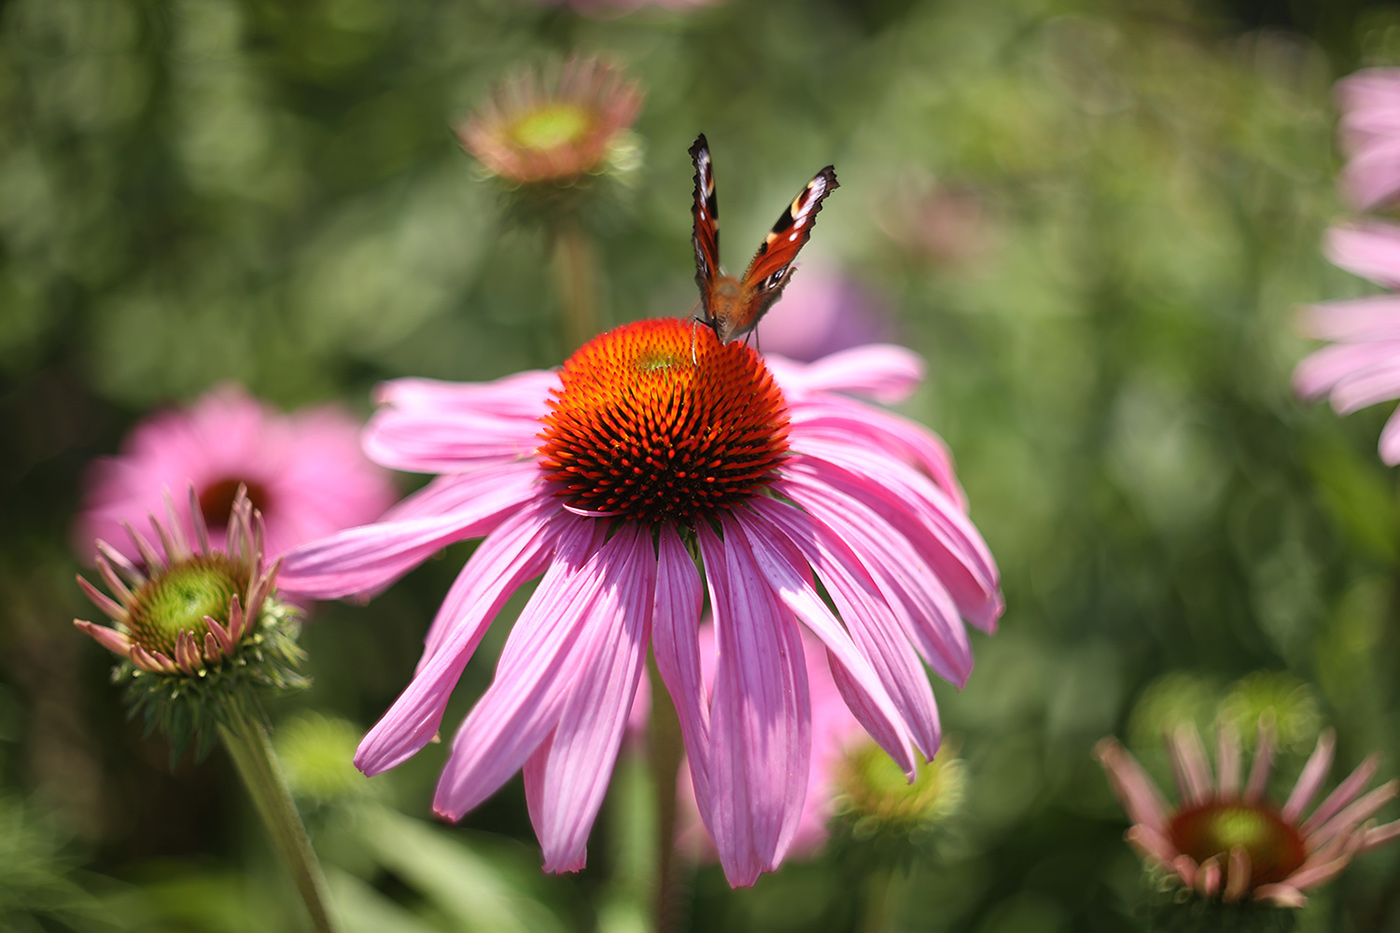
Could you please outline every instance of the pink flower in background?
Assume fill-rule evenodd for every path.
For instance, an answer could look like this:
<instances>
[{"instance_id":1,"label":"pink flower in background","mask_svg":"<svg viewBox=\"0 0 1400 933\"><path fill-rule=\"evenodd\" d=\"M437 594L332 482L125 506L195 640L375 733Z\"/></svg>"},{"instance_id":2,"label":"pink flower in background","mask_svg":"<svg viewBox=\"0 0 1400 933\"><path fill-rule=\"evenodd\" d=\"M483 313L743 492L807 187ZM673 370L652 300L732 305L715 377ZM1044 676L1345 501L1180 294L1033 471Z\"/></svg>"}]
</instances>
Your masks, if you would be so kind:
<instances>
[{"instance_id":1,"label":"pink flower in background","mask_svg":"<svg viewBox=\"0 0 1400 933\"><path fill-rule=\"evenodd\" d=\"M441 474L377 524L344 532L288 554L279 583L309 597L333 597L376 590L453 541L482 538L435 617L414 680L362 742L355 763L369 775L402 763L435 738L452 689L495 616L524 581L543 576L509 634L493 681L456 733L433 805L445 818L459 819L523 768L528 805L549 871L577 870L585 863L587 838L606 790L650 647L677 709L700 812L731 884L748 885L779 864L799 834L813 753L811 691L800 623L823 643L832 676L850 711L909 776L916 770L915 749L931 758L941 736L925 662L951 683L964 684L973 663L964 619L991 632L1003 608L995 563L970 520L945 447L923 427L841 393L861 393L887 402L907 395L922 374L917 356L888 345L847 351L810 366L762 359L743 343L720 344L710 330L671 318L637 322L599 336L572 355L560 372L527 372L483 385L404 379L383 386L364 446L384 466ZM703 586L693 553L703 561L718 648L713 688L703 687L699 638ZM842 614L838 622L815 585L813 570Z\"/></svg>"},{"instance_id":2,"label":"pink flower in background","mask_svg":"<svg viewBox=\"0 0 1400 933\"><path fill-rule=\"evenodd\" d=\"M783 300L774 305L764 317L758 343L764 353L774 353L796 360L809 362L838 351L861 345L887 341L891 336L888 313L868 291L853 280L816 270L804 270L803 275L795 277L783 293Z\"/></svg>"},{"instance_id":3,"label":"pink flower in background","mask_svg":"<svg viewBox=\"0 0 1400 933\"><path fill-rule=\"evenodd\" d=\"M1374 849L1400 836L1400 821L1374 827L1371 817L1397 795L1395 780L1361 795L1378 768L1378 755L1371 755L1308 816L1304 815L1326 779L1332 762L1335 740L1330 730L1322 735L1286 802L1280 807L1266 797L1273 750L1270 732L1261 721L1255 758L1242 790L1241 742L1230 730L1219 733L1215 779L1199 735L1191 726L1179 729L1168 744L1181 802L1170 809L1152 779L1116 740L1104 739L1096 750L1117 795L1134 824L1125 837L1149 863L1175 876L1181 884L1205 898L1235 902L1254 899L1283 907L1300 907L1306 903L1305 891L1330 881L1358 854Z\"/></svg>"},{"instance_id":4,"label":"pink flower in background","mask_svg":"<svg viewBox=\"0 0 1400 933\"><path fill-rule=\"evenodd\" d=\"M1339 186L1344 197L1356 208L1366 210L1385 204L1400 195L1400 68L1377 68L1363 71L1337 82L1336 97L1341 116L1339 127L1340 145L1348 157L1339 179Z\"/></svg>"},{"instance_id":5,"label":"pink flower in background","mask_svg":"<svg viewBox=\"0 0 1400 933\"><path fill-rule=\"evenodd\" d=\"M188 408L155 413L136 426L124 441L120 456L99 459L90 470L76 534L79 554L92 554L95 540L101 539L133 561L141 557L122 528L122 521L144 530L149 516L165 514L164 489L172 492L177 516L191 531L190 506L184 492L191 483L214 549L222 549L230 511L239 485L247 486L249 502L263 514L267 531L266 550L273 562L291 547L379 517L397 497L386 471L367 461L359 447L359 423L339 407L326 405L282 415L235 386L226 384L209 392Z\"/></svg>"},{"instance_id":6,"label":"pink flower in background","mask_svg":"<svg viewBox=\"0 0 1400 933\"><path fill-rule=\"evenodd\" d=\"M1380 402L1400 398L1400 295L1392 293L1323 303L1309 307L1300 324L1305 336L1332 341L1332 345L1316 351L1300 362L1294 373L1294 389L1305 400L1329 395L1334 410L1343 415ZM1400 287L1400 227L1374 222L1330 229L1325 248L1332 263L1393 290ZM1400 464L1400 415L1392 414L1382 431L1379 443L1380 458L1389 465Z\"/></svg>"}]
</instances>

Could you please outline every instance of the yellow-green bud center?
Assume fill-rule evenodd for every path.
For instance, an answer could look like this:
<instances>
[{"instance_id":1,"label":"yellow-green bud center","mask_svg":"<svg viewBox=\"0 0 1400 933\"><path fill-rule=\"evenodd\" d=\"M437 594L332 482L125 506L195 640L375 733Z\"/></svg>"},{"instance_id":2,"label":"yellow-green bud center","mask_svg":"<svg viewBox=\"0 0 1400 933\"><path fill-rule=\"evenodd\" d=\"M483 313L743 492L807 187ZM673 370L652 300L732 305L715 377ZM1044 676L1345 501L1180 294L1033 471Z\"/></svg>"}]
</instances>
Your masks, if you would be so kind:
<instances>
[{"instance_id":1,"label":"yellow-green bud center","mask_svg":"<svg viewBox=\"0 0 1400 933\"><path fill-rule=\"evenodd\" d=\"M231 598L245 590L250 570L218 552L194 556L156 574L135 593L128 620L129 635L145 649L174 657L177 638L180 632L189 632L201 642L208 629L203 617L208 616L227 626Z\"/></svg>"}]
</instances>

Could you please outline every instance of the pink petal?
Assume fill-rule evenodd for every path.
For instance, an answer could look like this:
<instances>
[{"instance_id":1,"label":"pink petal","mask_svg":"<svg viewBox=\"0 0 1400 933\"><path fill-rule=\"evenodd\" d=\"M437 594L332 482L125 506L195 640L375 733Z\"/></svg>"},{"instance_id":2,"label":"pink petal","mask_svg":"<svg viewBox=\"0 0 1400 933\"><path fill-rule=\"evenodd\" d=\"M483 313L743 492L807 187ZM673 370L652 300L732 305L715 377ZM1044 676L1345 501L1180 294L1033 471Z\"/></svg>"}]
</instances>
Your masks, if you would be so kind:
<instances>
[{"instance_id":1,"label":"pink petal","mask_svg":"<svg viewBox=\"0 0 1400 933\"><path fill-rule=\"evenodd\" d=\"M1205 750L1199 735L1193 726L1182 725L1177 728L1170 738L1172 764L1176 776L1181 797L1185 801L1196 803L1203 802L1212 796L1212 780Z\"/></svg>"},{"instance_id":2,"label":"pink petal","mask_svg":"<svg viewBox=\"0 0 1400 933\"><path fill-rule=\"evenodd\" d=\"M556 730L566 702L587 666L590 627L588 621L599 604L606 606L619 587L618 569L628 550L626 536L619 536L597 548L595 528L588 527L560 539L555 558L512 630L501 655L495 679L477 703L457 733L434 798L434 810L446 818L456 820L490 796L525 763L526 759ZM600 522L575 519L573 525L598 526Z\"/></svg>"},{"instance_id":3,"label":"pink petal","mask_svg":"<svg viewBox=\"0 0 1400 933\"><path fill-rule=\"evenodd\" d=\"M1123 748L1115 739L1105 738L1099 742L1095 749L1095 754L1106 770L1115 794L1134 823L1144 825L1160 834L1165 834L1167 805L1159 790L1134 757Z\"/></svg>"},{"instance_id":4,"label":"pink petal","mask_svg":"<svg viewBox=\"0 0 1400 933\"><path fill-rule=\"evenodd\" d=\"M1308 835L1353 801L1375 774L1379 767L1381 756L1377 753L1372 753L1345 779L1328 796L1302 825L1303 832Z\"/></svg>"},{"instance_id":5,"label":"pink petal","mask_svg":"<svg viewBox=\"0 0 1400 933\"><path fill-rule=\"evenodd\" d=\"M895 721L902 724L897 746L885 743L896 738L862 718L871 734L912 777L902 750L905 728L925 757L931 759L939 746L941 734L937 709L927 676L870 576L864 572L857 557L831 529L798 510L771 500L754 500L754 510L768 520L782 537L773 539L778 546L799 551L788 558L794 563L801 561L814 565L841 613L847 629L876 680L900 713ZM859 672L848 663L834 640L838 633L825 631L807 623L842 661L842 671L832 670L837 684L845 692L847 676ZM871 711L850 706L859 719ZM857 696L861 705L869 701Z\"/></svg>"},{"instance_id":6,"label":"pink petal","mask_svg":"<svg viewBox=\"0 0 1400 933\"><path fill-rule=\"evenodd\" d=\"M710 801L708 770L710 732L708 700L704 691L698 634L703 598L699 574L691 557L672 526L663 525L658 534L658 569L653 616L652 646L659 673L676 707L690 768L697 804L705 822L709 823Z\"/></svg>"},{"instance_id":7,"label":"pink petal","mask_svg":"<svg viewBox=\"0 0 1400 933\"><path fill-rule=\"evenodd\" d=\"M809 437L879 449L912 465L926 474L955 502L961 511L967 512L966 496L956 476L950 452L941 440L922 426L892 413L851 401L827 397L821 403L797 402L792 404L792 441L795 448L802 449L804 439Z\"/></svg>"},{"instance_id":8,"label":"pink petal","mask_svg":"<svg viewBox=\"0 0 1400 933\"><path fill-rule=\"evenodd\" d=\"M363 526L299 547L287 555L278 582L284 591L314 598L333 598L373 590L403 574L449 543L487 534L510 513L542 495L539 468L531 462L481 472L471 477L476 489L470 506L439 516Z\"/></svg>"},{"instance_id":9,"label":"pink petal","mask_svg":"<svg viewBox=\"0 0 1400 933\"><path fill-rule=\"evenodd\" d=\"M1383 462L1391 466L1400 465L1400 413L1400 408L1389 416L1381 433L1378 445L1379 453Z\"/></svg>"},{"instance_id":10,"label":"pink petal","mask_svg":"<svg viewBox=\"0 0 1400 933\"><path fill-rule=\"evenodd\" d=\"M536 417L502 416L479 411L419 408L406 411L392 408L382 408L374 415L366 429L363 440L364 451L370 459L384 466L409 472L454 473L499 463L530 458L538 447L541 424Z\"/></svg>"},{"instance_id":11,"label":"pink petal","mask_svg":"<svg viewBox=\"0 0 1400 933\"><path fill-rule=\"evenodd\" d=\"M438 650L461 628L471 629L470 633L455 641L453 650L471 655L490 621L520 584L543 573L552 557L553 538L559 533L558 523L549 521L561 515L556 504L548 498L528 504L515 514L507 518L482 541L462 569L437 612L425 638L425 649L415 669L415 676L422 673Z\"/></svg>"},{"instance_id":12,"label":"pink petal","mask_svg":"<svg viewBox=\"0 0 1400 933\"><path fill-rule=\"evenodd\" d=\"M1148 861L1169 867L1180 854L1167 836L1143 823L1136 823L1126 831L1124 838Z\"/></svg>"},{"instance_id":13,"label":"pink petal","mask_svg":"<svg viewBox=\"0 0 1400 933\"><path fill-rule=\"evenodd\" d=\"M376 390L376 402L404 410L435 409L489 413L500 415L536 418L546 413L550 390L559 386L558 372L535 370L522 372L489 382L479 383L450 382L419 378L405 378L383 383Z\"/></svg>"},{"instance_id":14,"label":"pink petal","mask_svg":"<svg viewBox=\"0 0 1400 933\"><path fill-rule=\"evenodd\" d=\"M893 345L869 344L833 353L807 366L776 358L767 362L786 395L799 397L807 393L838 392L866 396L887 404L906 399L922 381L925 368L922 358L906 348Z\"/></svg>"},{"instance_id":15,"label":"pink petal","mask_svg":"<svg viewBox=\"0 0 1400 933\"><path fill-rule=\"evenodd\" d=\"M1389 288L1400 288L1400 227L1391 224L1369 221L1329 229L1324 242L1324 251L1331 262L1348 271Z\"/></svg>"},{"instance_id":16,"label":"pink petal","mask_svg":"<svg viewBox=\"0 0 1400 933\"><path fill-rule=\"evenodd\" d=\"M1251 861L1247 850L1242 845L1235 845L1230 852L1226 872L1226 882L1223 899L1228 903L1235 903L1241 900L1248 891L1252 872Z\"/></svg>"},{"instance_id":17,"label":"pink petal","mask_svg":"<svg viewBox=\"0 0 1400 933\"><path fill-rule=\"evenodd\" d=\"M1218 777L1217 782L1219 797L1226 799L1234 798L1239 794L1241 773L1241 747L1238 735L1232 726L1222 724L1217 727L1217 765Z\"/></svg>"},{"instance_id":18,"label":"pink petal","mask_svg":"<svg viewBox=\"0 0 1400 933\"><path fill-rule=\"evenodd\" d=\"M877 512L853 496L843 496L812 475L805 465L793 464L775 488L799 503L834 533L834 538L848 545L840 549L851 556L842 566L863 568L879 590L878 598L892 613L904 637L916 646L919 654L942 678L961 687L965 684L973 666L971 646L957 608L943 583L909 541Z\"/></svg>"},{"instance_id":19,"label":"pink petal","mask_svg":"<svg viewBox=\"0 0 1400 933\"><path fill-rule=\"evenodd\" d=\"M776 869L793 837L801 815L809 772L810 730L808 689L800 637L791 612L780 606L753 565L744 563L736 549L718 539L703 523L698 530L715 620L717 661L711 708L710 797L709 827L731 887L751 886L761 872Z\"/></svg>"},{"instance_id":20,"label":"pink petal","mask_svg":"<svg viewBox=\"0 0 1400 933\"><path fill-rule=\"evenodd\" d=\"M1330 770L1335 744L1335 733L1328 728L1319 737L1314 751L1305 765L1282 811L1283 819L1290 824L1296 824L1302 813L1315 796Z\"/></svg>"},{"instance_id":21,"label":"pink petal","mask_svg":"<svg viewBox=\"0 0 1400 933\"><path fill-rule=\"evenodd\" d=\"M1396 375L1396 365L1400 358L1400 342L1383 342L1334 344L1316 351L1303 359L1295 369L1293 379L1294 392L1301 398L1313 399L1329 393L1336 393L1349 386L1341 399L1333 396L1333 406L1340 414L1346 414L1372 403L1400 396L1400 375Z\"/></svg>"},{"instance_id":22,"label":"pink petal","mask_svg":"<svg viewBox=\"0 0 1400 933\"><path fill-rule=\"evenodd\" d=\"M521 583L537 574L542 563L550 560L556 549L584 548L598 543L597 529L566 515L556 515L541 535L512 535L500 543L487 538L462 573L478 575L472 565L501 567L500 576L486 577L482 589L462 601L470 610L454 622L435 652L419 668L409 685L360 743L355 759L356 767L370 775L380 773L405 761L429 742L438 732L445 707L462 672L495 615Z\"/></svg>"},{"instance_id":23,"label":"pink petal","mask_svg":"<svg viewBox=\"0 0 1400 933\"><path fill-rule=\"evenodd\" d=\"M1301 891L1289 884L1283 883L1262 885L1255 889L1253 895L1254 900L1285 908L1300 908L1306 905L1308 899Z\"/></svg>"},{"instance_id":24,"label":"pink petal","mask_svg":"<svg viewBox=\"0 0 1400 933\"><path fill-rule=\"evenodd\" d=\"M1386 844L1395 839L1400 837L1400 821L1395 821L1367 829L1362 836L1362 840L1357 852L1364 852L1372 850Z\"/></svg>"},{"instance_id":25,"label":"pink petal","mask_svg":"<svg viewBox=\"0 0 1400 933\"><path fill-rule=\"evenodd\" d=\"M1357 147L1356 153L1343 167L1338 178L1338 187L1346 201L1358 209L1365 210L1376 207L1394 199L1400 192L1400 135L1389 139L1372 141Z\"/></svg>"},{"instance_id":26,"label":"pink petal","mask_svg":"<svg viewBox=\"0 0 1400 933\"><path fill-rule=\"evenodd\" d=\"M1397 796L1397 788L1400 782L1391 781L1371 791L1340 811L1338 814L1316 829L1308 838L1309 843L1313 845L1325 844L1329 840L1337 836L1348 833L1364 822Z\"/></svg>"},{"instance_id":27,"label":"pink petal","mask_svg":"<svg viewBox=\"0 0 1400 933\"><path fill-rule=\"evenodd\" d=\"M849 445L809 441L801 452L819 480L878 511L923 554L948 589L965 618L990 632L1003 609L997 567L979 532L953 501L927 477L911 468L870 451Z\"/></svg>"},{"instance_id":28,"label":"pink petal","mask_svg":"<svg viewBox=\"0 0 1400 933\"><path fill-rule=\"evenodd\" d=\"M856 643L827 608L814 588L806 561L786 534L761 516L764 510L756 507L757 515L734 514L734 526L744 534L726 534L725 546L739 549L739 559L754 561L780 599L827 646L838 688L846 695L847 690L856 702L848 703L853 714L864 724L868 721L867 729L912 780L915 770L915 762L904 717L869 661L857 650ZM932 734L932 749L924 754L931 758L937 747L937 723L935 710ZM755 500L755 506L770 504L800 515L797 511L770 500ZM927 681L916 663L912 676L927 688Z\"/></svg>"},{"instance_id":29,"label":"pink petal","mask_svg":"<svg viewBox=\"0 0 1400 933\"><path fill-rule=\"evenodd\" d=\"M1271 769L1273 753L1273 731L1271 718L1262 716L1259 722L1256 749L1243 799L1247 802L1256 802L1263 798Z\"/></svg>"},{"instance_id":30,"label":"pink petal","mask_svg":"<svg viewBox=\"0 0 1400 933\"><path fill-rule=\"evenodd\" d=\"M1366 343L1380 341L1400 341L1400 295L1385 294L1313 304L1305 309L1299 320L1299 329L1302 335L1313 339L1354 343Z\"/></svg>"},{"instance_id":31,"label":"pink petal","mask_svg":"<svg viewBox=\"0 0 1400 933\"><path fill-rule=\"evenodd\" d=\"M644 666L650 635L652 605L657 566L649 531L634 525L622 528L610 542L617 563L608 570L609 587L603 590L586 618L570 690L553 736L526 764L526 791L532 821L544 852L546 872L577 871L585 865L587 837L604 798Z\"/></svg>"}]
</instances>

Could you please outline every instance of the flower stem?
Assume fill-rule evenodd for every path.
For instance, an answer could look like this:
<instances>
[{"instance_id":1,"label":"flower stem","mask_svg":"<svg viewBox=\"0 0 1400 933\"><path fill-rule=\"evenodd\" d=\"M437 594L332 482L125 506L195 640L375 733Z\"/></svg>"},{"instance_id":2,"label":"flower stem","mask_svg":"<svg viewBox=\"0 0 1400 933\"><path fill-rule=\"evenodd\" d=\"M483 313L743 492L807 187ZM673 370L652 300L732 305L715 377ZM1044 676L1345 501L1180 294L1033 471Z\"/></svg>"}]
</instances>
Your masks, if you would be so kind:
<instances>
[{"instance_id":1,"label":"flower stem","mask_svg":"<svg viewBox=\"0 0 1400 933\"><path fill-rule=\"evenodd\" d=\"M671 697L660 676L654 659L649 659L648 665L651 684L651 708L649 742L649 761L655 795L657 860L652 909L652 933L664 933L675 928L684 892L675 850L676 806L677 779L684 749L678 717Z\"/></svg>"},{"instance_id":2,"label":"flower stem","mask_svg":"<svg viewBox=\"0 0 1400 933\"><path fill-rule=\"evenodd\" d=\"M315 929L321 933L333 933L338 929L332 917L325 878L276 759L266 730L260 717L240 703L231 702L227 718L219 727L220 736L263 820L308 909Z\"/></svg>"},{"instance_id":3,"label":"flower stem","mask_svg":"<svg viewBox=\"0 0 1400 933\"><path fill-rule=\"evenodd\" d=\"M591 241L576 215L566 212L552 227L551 235L555 281L560 303L561 317L561 331L565 344L564 352L567 356L598 332L596 255Z\"/></svg>"}]
</instances>

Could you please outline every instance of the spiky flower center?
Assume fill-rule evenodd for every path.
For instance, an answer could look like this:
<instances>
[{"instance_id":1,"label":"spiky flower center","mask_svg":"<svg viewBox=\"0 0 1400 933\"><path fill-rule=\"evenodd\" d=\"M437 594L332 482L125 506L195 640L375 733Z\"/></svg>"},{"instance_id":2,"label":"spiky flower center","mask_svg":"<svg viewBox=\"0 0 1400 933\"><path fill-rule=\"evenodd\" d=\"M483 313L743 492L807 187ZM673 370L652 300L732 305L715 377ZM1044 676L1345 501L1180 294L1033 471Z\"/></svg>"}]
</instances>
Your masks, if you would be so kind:
<instances>
[{"instance_id":1,"label":"spiky flower center","mask_svg":"<svg viewBox=\"0 0 1400 933\"><path fill-rule=\"evenodd\" d=\"M181 632L189 632L201 642L208 631L204 618L208 616L225 625L229 622L231 597L246 591L250 570L221 553L197 554L155 574L134 593L127 623L130 637L148 651L158 651L168 656L175 656L177 638Z\"/></svg>"},{"instance_id":2,"label":"spiky flower center","mask_svg":"<svg viewBox=\"0 0 1400 933\"><path fill-rule=\"evenodd\" d=\"M1283 881L1302 865L1306 857L1304 842L1296 827L1289 824L1276 809L1265 803L1252 804L1237 800L1217 800L1184 808L1173 817L1169 825L1169 835L1178 850L1201 863L1218 854L1224 861L1235 846L1241 846L1249 853L1251 868L1251 887Z\"/></svg>"},{"instance_id":3,"label":"spiky flower center","mask_svg":"<svg viewBox=\"0 0 1400 933\"><path fill-rule=\"evenodd\" d=\"M517 119L508 130L509 139L521 148L541 151L559 148L580 142L591 132L594 122L593 114L586 109L573 104L561 102L551 102L540 106Z\"/></svg>"},{"instance_id":4,"label":"spiky flower center","mask_svg":"<svg viewBox=\"0 0 1400 933\"><path fill-rule=\"evenodd\" d=\"M207 527L214 528L226 528L240 486L245 488L247 497L253 508L265 513L268 508L269 495L262 484L238 478L225 478L205 486L198 494L198 505Z\"/></svg>"},{"instance_id":5,"label":"spiky flower center","mask_svg":"<svg viewBox=\"0 0 1400 933\"><path fill-rule=\"evenodd\" d=\"M686 524L726 509L764 489L787 450L788 417L784 398L756 351L740 343L721 344L709 328L676 319L654 319L626 325L592 339L565 362L544 423L539 452L542 468L572 508L590 514Z\"/></svg>"}]
</instances>

